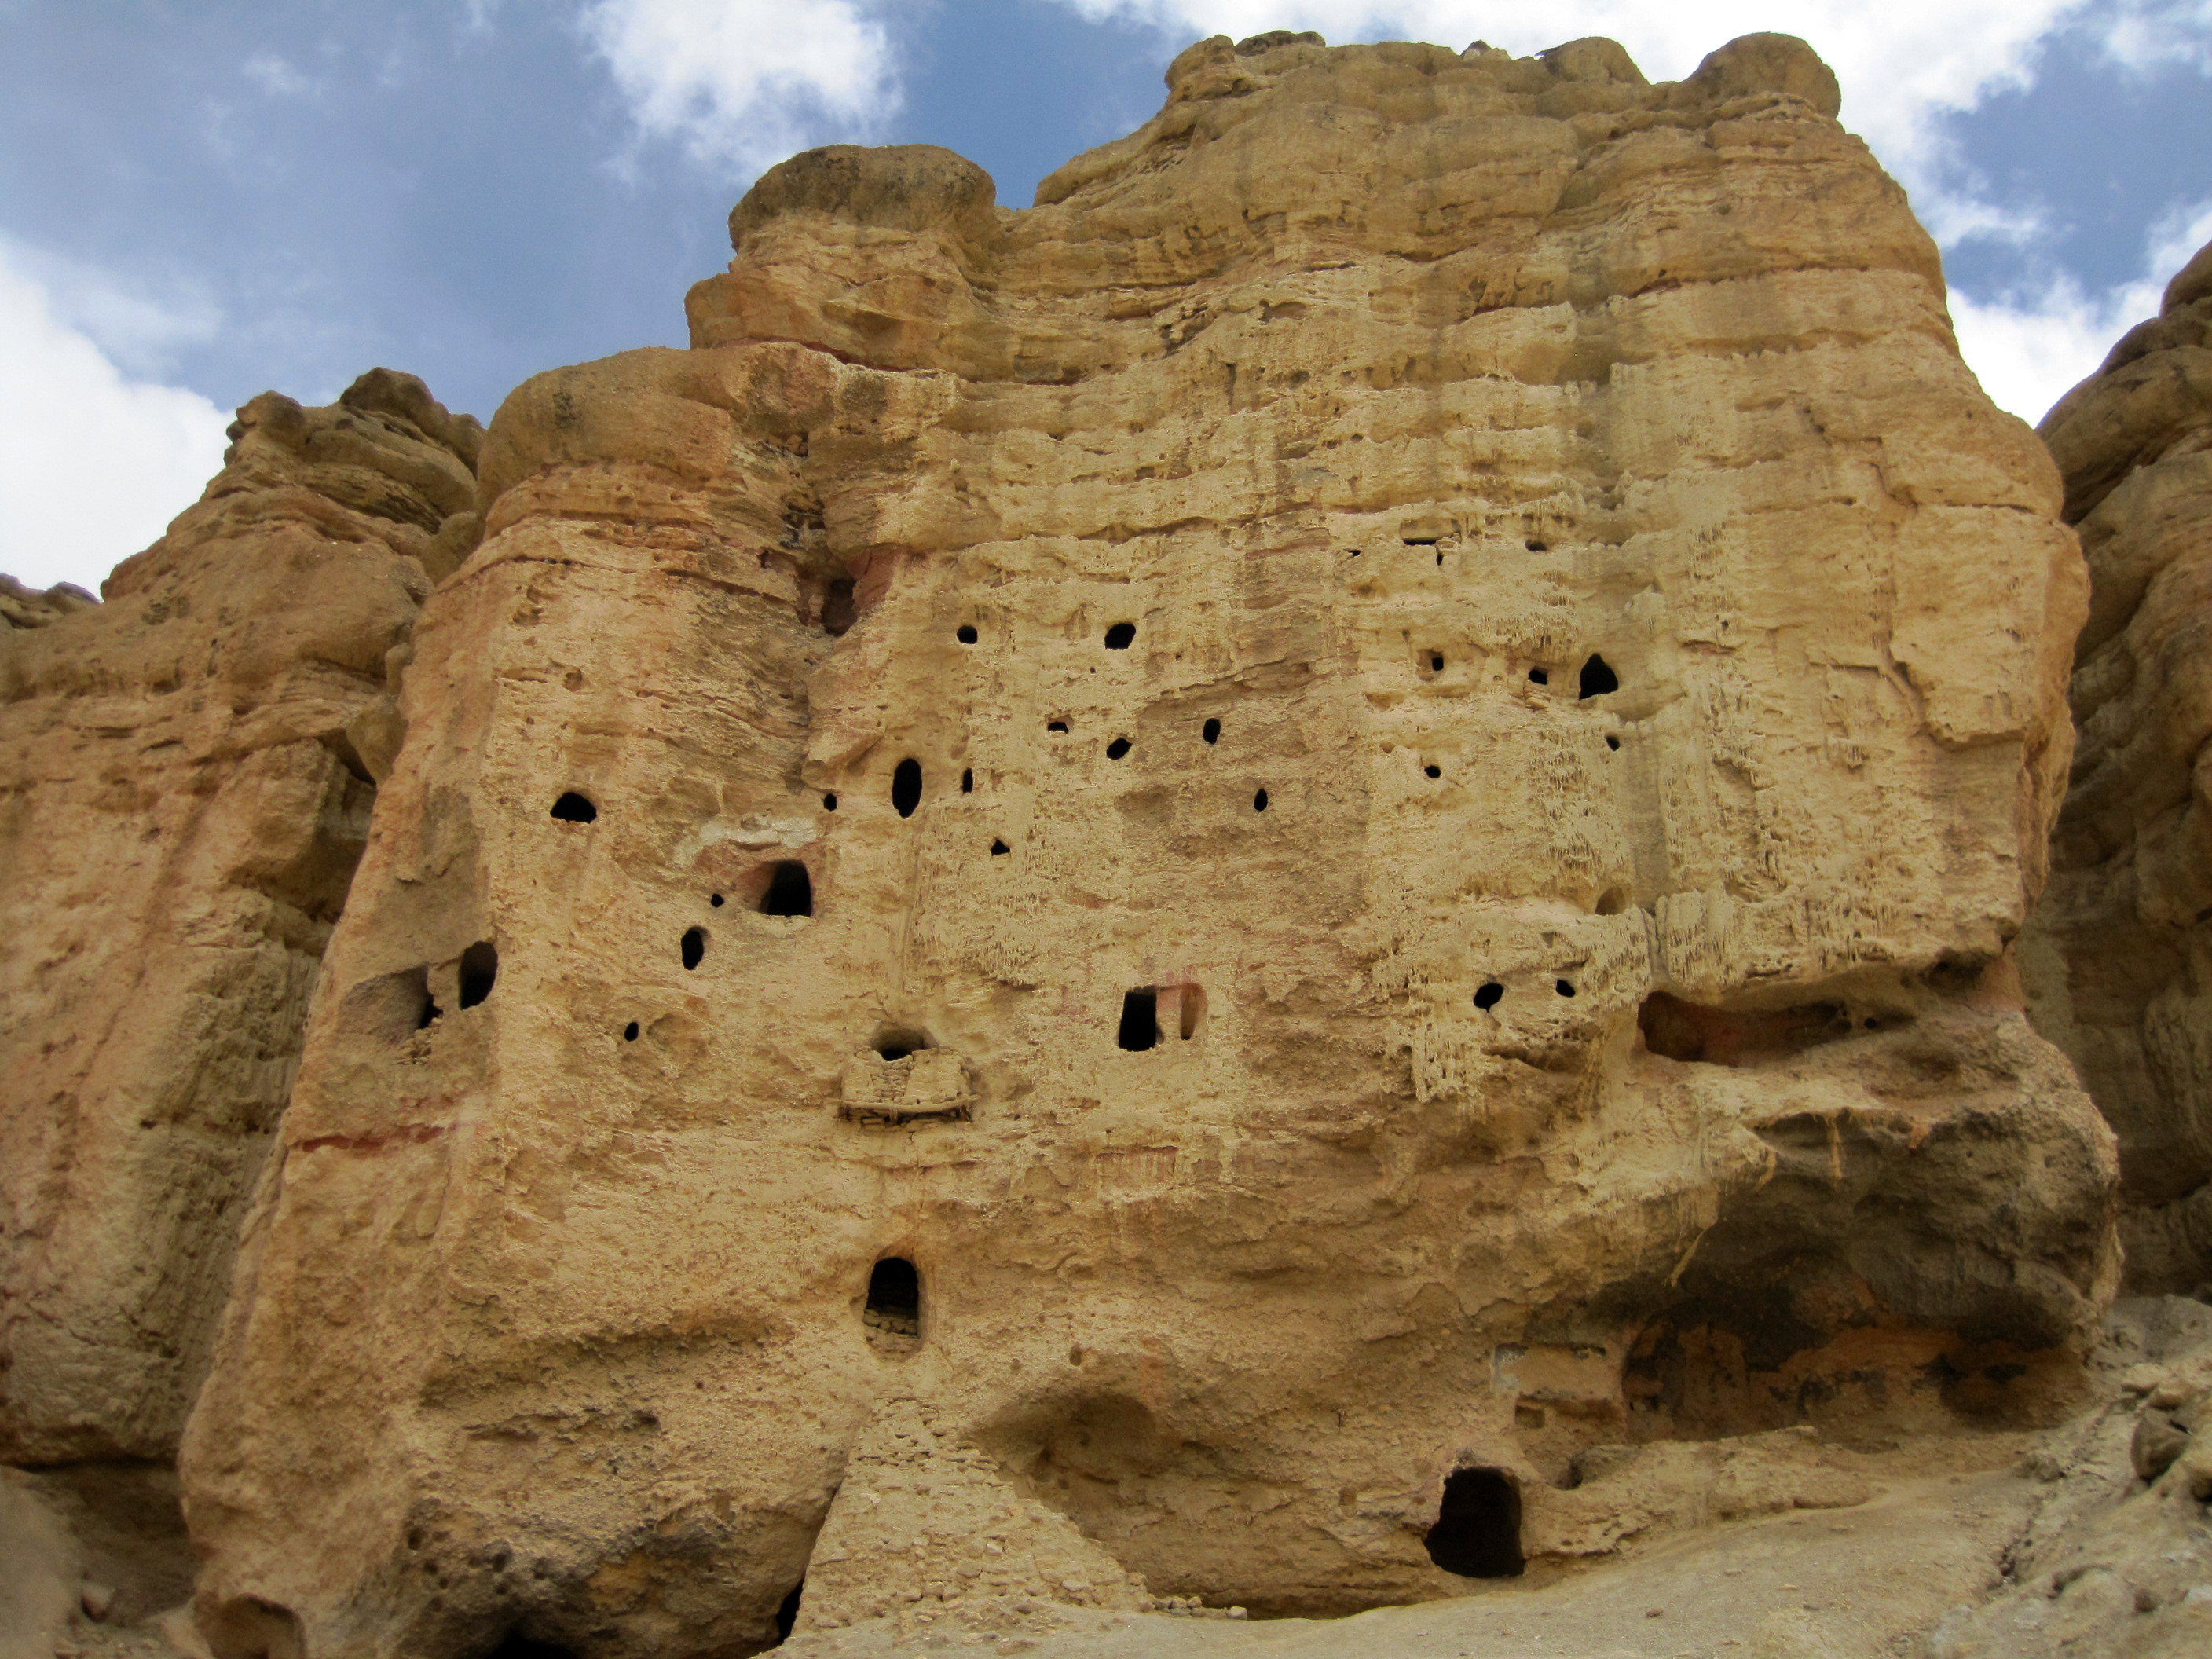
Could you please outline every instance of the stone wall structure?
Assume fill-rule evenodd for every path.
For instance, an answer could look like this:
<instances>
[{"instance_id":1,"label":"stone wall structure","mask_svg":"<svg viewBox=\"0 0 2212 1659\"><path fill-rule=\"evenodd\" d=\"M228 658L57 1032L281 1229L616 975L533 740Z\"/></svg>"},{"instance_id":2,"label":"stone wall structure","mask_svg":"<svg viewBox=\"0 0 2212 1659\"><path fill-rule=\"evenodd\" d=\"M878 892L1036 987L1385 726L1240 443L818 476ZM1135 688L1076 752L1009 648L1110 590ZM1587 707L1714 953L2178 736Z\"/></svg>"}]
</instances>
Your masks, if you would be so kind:
<instances>
[{"instance_id":1,"label":"stone wall structure","mask_svg":"<svg viewBox=\"0 0 2212 1659\"><path fill-rule=\"evenodd\" d=\"M2212 1280L2212 246L2199 251L2166 289L2159 317L2129 331L2100 368L2051 410L2040 430L2066 477L2066 518L2078 527L2094 584L2089 617L2078 644L2069 695L2081 737L2073 776L2053 843L2053 878L2033 921L2025 956L2036 1024L2066 1051L2119 1138L2126 1202L2123 1220L2130 1281L2145 1289L2190 1292Z\"/></svg>"},{"instance_id":2,"label":"stone wall structure","mask_svg":"<svg viewBox=\"0 0 2212 1659\"><path fill-rule=\"evenodd\" d=\"M1838 112L1834 79L1800 42L1754 35L1656 87L1609 41L1578 41L1537 58L1275 35L1184 52L1159 117L1058 172L1016 213L976 167L933 148L817 150L770 170L732 215L734 263L690 294L691 349L637 351L535 378L495 417L481 459L486 540L424 605L401 698L406 724L309 1021L298 1081L245 1230L233 1300L184 1450L203 1621L220 1654L465 1656L517 1636L599 1655L750 1652L796 1617L817 1534L836 1540L839 1607L921 1560L857 1510L926 1429L1018 1569L1103 1551L1098 1592L1316 1613L1449 1594L1597 1529L1571 1486L1638 1443L1777 1429L2021 1421L2066 1401L2117 1273L2112 1140L2060 1054L2027 1028L2012 961L2069 757L2063 683L2087 587L2050 457L1984 397L1955 353L1935 246Z\"/></svg>"},{"instance_id":3,"label":"stone wall structure","mask_svg":"<svg viewBox=\"0 0 2212 1659\"><path fill-rule=\"evenodd\" d=\"M374 785L398 737L386 672L429 588L473 544L477 423L448 416L413 378L376 371L321 410L269 392L241 409L223 471L157 544L118 568L100 605L79 590L0 587L0 1462L172 1458L212 1342L246 1200L289 1092L317 969L366 837Z\"/></svg>"}]
</instances>

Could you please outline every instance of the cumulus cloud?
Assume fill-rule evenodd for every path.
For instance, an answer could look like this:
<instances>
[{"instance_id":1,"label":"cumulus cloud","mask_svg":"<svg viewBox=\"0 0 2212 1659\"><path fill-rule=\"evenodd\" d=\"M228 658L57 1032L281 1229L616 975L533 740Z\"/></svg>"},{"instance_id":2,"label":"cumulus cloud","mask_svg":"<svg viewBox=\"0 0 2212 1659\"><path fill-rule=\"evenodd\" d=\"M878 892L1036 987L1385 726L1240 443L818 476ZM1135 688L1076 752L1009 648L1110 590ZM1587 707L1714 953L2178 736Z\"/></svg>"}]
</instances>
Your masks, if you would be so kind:
<instances>
[{"instance_id":1,"label":"cumulus cloud","mask_svg":"<svg viewBox=\"0 0 2212 1659\"><path fill-rule=\"evenodd\" d=\"M220 467L229 416L204 396L132 376L87 331L103 318L137 353L149 355L200 325L192 318L167 317L119 284L91 283L73 311L37 273L58 265L0 241L0 380L9 394L0 399L0 570L38 588L67 580L95 591L112 565L154 541Z\"/></svg>"},{"instance_id":2,"label":"cumulus cloud","mask_svg":"<svg viewBox=\"0 0 2212 1659\"><path fill-rule=\"evenodd\" d=\"M750 174L823 137L871 137L899 104L899 88L885 29L852 0L592 0L580 16L586 40L609 67L645 137L679 142L696 162Z\"/></svg>"},{"instance_id":3,"label":"cumulus cloud","mask_svg":"<svg viewBox=\"0 0 2212 1659\"><path fill-rule=\"evenodd\" d=\"M2087 292L2070 278L2063 277L2038 292L2010 294L1984 301L1954 292L1951 308L1961 351L1994 402L2033 423L2062 396L2095 369L2128 327L2156 315L2164 286L2195 251L2212 238L2212 203L2199 203L2169 212L2153 228L2139 277L2100 293Z\"/></svg>"}]
</instances>

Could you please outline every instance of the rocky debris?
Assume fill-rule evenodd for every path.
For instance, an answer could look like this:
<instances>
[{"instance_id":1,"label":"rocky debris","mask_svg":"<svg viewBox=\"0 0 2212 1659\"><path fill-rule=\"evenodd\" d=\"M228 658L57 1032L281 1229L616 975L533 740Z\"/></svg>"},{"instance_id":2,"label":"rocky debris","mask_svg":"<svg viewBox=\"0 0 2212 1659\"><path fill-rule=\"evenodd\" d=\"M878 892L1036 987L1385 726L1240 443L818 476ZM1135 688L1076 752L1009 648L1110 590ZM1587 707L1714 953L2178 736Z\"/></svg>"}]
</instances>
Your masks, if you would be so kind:
<instances>
[{"instance_id":1,"label":"rocky debris","mask_svg":"<svg viewBox=\"0 0 2212 1659\"><path fill-rule=\"evenodd\" d=\"M2075 1654L2128 1656L2128 1659L2191 1659L2212 1647L2212 1308L2169 1297L2124 1303L2116 1308L2104 1355L2109 1404L2035 1453L2027 1468L2051 1490L2006 1556L2004 1585L1984 1604L1957 1610L1930 1633L1928 1659L2033 1659Z\"/></svg>"},{"instance_id":2,"label":"rocky debris","mask_svg":"<svg viewBox=\"0 0 2212 1659\"><path fill-rule=\"evenodd\" d=\"M375 808L182 1459L204 1627L217 1653L483 1654L510 1638L611 1658L757 1648L827 1537L851 1546L795 1616L823 1621L959 1580L971 1512L1040 1572L1074 1551L1085 1584L1267 1615L1346 1613L1543 1576L1620 1543L1576 1481L1637 1506L1639 1549L1730 1515L1859 1499L1855 1448L2051 1421L2075 1407L2117 1268L2112 1138L2059 1054L2027 1027L2008 947L2036 891L2069 742L2062 688L2086 586L2051 459L1958 361L1933 244L1835 110L1832 78L1801 42L1754 36L1662 87L1601 41L1534 58L1296 37L1202 42L1175 61L1163 112L1002 210L980 168L930 146L817 150L771 169L732 214L733 264L691 290L692 341L542 374L507 399L481 451L484 540L424 604ZM869 1426L905 1398L951 1449L902 1462Z\"/></svg>"},{"instance_id":3,"label":"rocky debris","mask_svg":"<svg viewBox=\"0 0 2212 1659\"><path fill-rule=\"evenodd\" d=\"M317 969L365 839L374 783L398 737L392 688L417 607L475 537L477 423L447 414L412 377L376 370L322 410L267 392L241 409L223 471L158 543L117 568L100 605L76 589L0 588L0 1457L16 1463L172 1456L213 1339L246 1200L290 1087Z\"/></svg>"},{"instance_id":4,"label":"rocky debris","mask_svg":"<svg viewBox=\"0 0 2212 1659\"><path fill-rule=\"evenodd\" d=\"M2144 1289L2187 1292L2212 1281L2212 246L2207 246L2168 284L2159 317L2129 331L2098 371L2052 409L2039 428L2066 477L2066 518L2079 529L2093 583L2089 617L2077 642L2069 695L2080 736L2073 776L2052 844L2053 876L2023 945L2032 1010L2039 1029L2065 1049L2119 1139L2126 1204L2123 1225L2130 1282Z\"/></svg>"}]
</instances>

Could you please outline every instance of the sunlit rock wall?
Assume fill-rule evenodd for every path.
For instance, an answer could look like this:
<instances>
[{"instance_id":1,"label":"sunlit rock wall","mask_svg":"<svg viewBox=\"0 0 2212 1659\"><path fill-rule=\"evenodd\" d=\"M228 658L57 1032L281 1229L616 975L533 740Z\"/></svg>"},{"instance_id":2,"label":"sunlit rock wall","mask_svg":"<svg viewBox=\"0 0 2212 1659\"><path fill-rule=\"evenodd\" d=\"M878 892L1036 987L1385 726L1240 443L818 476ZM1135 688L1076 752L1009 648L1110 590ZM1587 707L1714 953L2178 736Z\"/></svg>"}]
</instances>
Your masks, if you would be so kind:
<instances>
[{"instance_id":1,"label":"sunlit rock wall","mask_svg":"<svg viewBox=\"0 0 2212 1659\"><path fill-rule=\"evenodd\" d=\"M406 740L383 787L184 1460L206 1627L221 1653L479 1654L509 1631L596 1655L745 1652L774 1640L856 1446L881 1485L916 1419L1015 1563L1074 1559L1063 1519L1154 1595L1315 1613L1455 1592L1472 1571L1617 1542L1571 1481L1594 1448L1775 1427L2019 1420L2065 1400L2115 1271L2112 1141L2062 1056L2026 1026L2011 957L2069 758L2063 680L2087 586L2050 458L1959 362L1933 246L1837 111L1834 80L1800 43L1755 36L1656 88L1608 41L1537 58L1279 36L1186 52L1158 118L1057 173L1016 213L974 167L932 148L818 150L771 170L732 214L736 261L691 293L692 349L635 352L531 380L496 416L482 460L488 539L425 605L403 693ZM833 1624L915 1565L850 1504L836 1518Z\"/></svg>"}]
</instances>

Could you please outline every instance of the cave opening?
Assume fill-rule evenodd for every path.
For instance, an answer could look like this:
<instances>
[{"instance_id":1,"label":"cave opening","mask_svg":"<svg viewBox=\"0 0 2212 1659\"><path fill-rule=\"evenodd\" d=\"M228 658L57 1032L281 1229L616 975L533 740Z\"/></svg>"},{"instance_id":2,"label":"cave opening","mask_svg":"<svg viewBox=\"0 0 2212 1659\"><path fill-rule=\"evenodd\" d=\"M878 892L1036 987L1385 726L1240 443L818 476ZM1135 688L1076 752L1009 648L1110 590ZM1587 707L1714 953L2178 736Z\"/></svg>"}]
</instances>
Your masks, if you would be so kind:
<instances>
[{"instance_id":1,"label":"cave opening","mask_svg":"<svg viewBox=\"0 0 2212 1659\"><path fill-rule=\"evenodd\" d=\"M1253 802L1253 811L1263 812L1267 810L1269 800L1268 792L1264 787L1256 791Z\"/></svg>"},{"instance_id":2,"label":"cave opening","mask_svg":"<svg viewBox=\"0 0 2212 1659\"><path fill-rule=\"evenodd\" d=\"M759 905L759 913L764 915L807 917L812 915L813 901L811 879L806 866L800 860L781 860L775 864Z\"/></svg>"},{"instance_id":3,"label":"cave opening","mask_svg":"<svg viewBox=\"0 0 2212 1659\"><path fill-rule=\"evenodd\" d=\"M961 778L961 793L972 793L974 784L974 774L972 769L963 769Z\"/></svg>"},{"instance_id":4,"label":"cave opening","mask_svg":"<svg viewBox=\"0 0 2212 1659\"><path fill-rule=\"evenodd\" d=\"M1109 760L1119 760L1128 753L1132 746L1129 740L1125 738L1118 737L1107 745L1105 754Z\"/></svg>"},{"instance_id":5,"label":"cave opening","mask_svg":"<svg viewBox=\"0 0 2212 1659\"><path fill-rule=\"evenodd\" d=\"M556 820L570 823L586 823L594 822L598 815L596 805L588 797L576 791L566 791L559 796L550 809L550 816Z\"/></svg>"},{"instance_id":6,"label":"cave opening","mask_svg":"<svg viewBox=\"0 0 2212 1659\"><path fill-rule=\"evenodd\" d=\"M1580 671L1577 693L1578 700L1613 692L1619 690L1620 683L1616 673L1600 654L1593 653Z\"/></svg>"},{"instance_id":7,"label":"cave opening","mask_svg":"<svg viewBox=\"0 0 2212 1659\"><path fill-rule=\"evenodd\" d=\"M901 817L910 817L919 805L922 787L922 772L918 760L909 757L899 762L894 771L891 794L892 804Z\"/></svg>"},{"instance_id":8,"label":"cave opening","mask_svg":"<svg viewBox=\"0 0 2212 1659\"><path fill-rule=\"evenodd\" d=\"M1504 993L1504 988L1501 982L1492 980L1486 982L1474 992L1473 1000L1474 1007L1486 1011L1494 1008L1500 1002Z\"/></svg>"},{"instance_id":9,"label":"cave opening","mask_svg":"<svg viewBox=\"0 0 2212 1659\"><path fill-rule=\"evenodd\" d=\"M1207 718L1201 726L1201 740L1210 745L1217 744L1222 732L1222 722L1217 718Z\"/></svg>"},{"instance_id":10,"label":"cave opening","mask_svg":"<svg viewBox=\"0 0 2212 1659\"><path fill-rule=\"evenodd\" d=\"M1143 988L1126 992L1116 1037L1118 1046L1124 1050L1142 1051L1152 1049L1158 1040L1157 988Z\"/></svg>"},{"instance_id":11,"label":"cave opening","mask_svg":"<svg viewBox=\"0 0 2212 1659\"><path fill-rule=\"evenodd\" d=\"M919 1273L913 1261L902 1257L886 1257L876 1262L870 1276L865 1306L867 1322L877 1328L899 1334L918 1335L921 1293Z\"/></svg>"},{"instance_id":12,"label":"cave opening","mask_svg":"<svg viewBox=\"0 0 2212 1659\"><path fill-rule=\"evenodd\" d=\"M802 1602L805 1582L803 1577L781 1601L774 1616L779 1643L788 1639L793 1631Z\"/></svg>"},{"instance_id":13,"label":"cave opening","mask_svg":"<svg viewBox=\"0 0 2212 1659\"><path fill-rule=\"evenodd\" d=\"M849 577L840 577L829 582L824 592L820 617L822 629L832 637L841 636L849 629L857 619L854 580Z\"/></svg>"},{"instance_id":14,"label":"cave opening","mask_svg":"<svg viewBox=\"0 0 2212 1659\"><path fill-rule=\"evenodd\" d=\"M1455 1470L1446 1480L1437 1519L1423 1540L1431 1560L1443 1570L1462 1577L1491 1578L1522 1576L1525 1565L1520 1539L1522 1504L1518 1486L1505 1472L1487 1467Z\"/></svg>"},{"instance_id":15,"label":"cave opening","mask_svg":"<svg viewBox=\"0 0 2212 1659\"><path fill-rule=\"evenodd\" d=\"M989 849L991 855L1000 856L1007 854L1010 850L1006 843L1001 839L994 838Z\"/></svg>"},{"instance_id":16,"label":"cave opening","mask_svg":"<svg viewBox=\"0 0 2212 1659\"><path fill-rule=\"evenodd\" d=\"M687 970L696 969L702 960L708 939L707 931L702 927L696 926L686 930L682 936L680 943L680 954L683 965Z\"/></svg>"},{"instance_id":17,"label":"cave opening","mask_svg":"<svg viewBox=\"0 0 2212 1659\"><path fill-rule=\"evenodd\" d=\"M1548 683L1548 674L1547 670L1541 667L1533 667L1528 672L1528 679L1531 684L1546 686Z\"/></svg>"},{"instance_id":18,"label":"cave opening","mask_svg":"<svg viewBox=\"0 0 2212 1659\"><path fill-rule=\"evenodd\" d=\"M635 1042L641 1035L641 1029L639 1022L632 1020L626 1024L623 1033L623 1040L627 1042Z\"/></svg>"},{"instance_id":19,"label":"cave opening","mask_svg":"<svg viewBox=\"0 0 2212 1659\"><path fill-rule=\"evenodd\" d=\"M1121 650L1129 648L1133 642L1136 630L1134 623L1122 622L1110 625L1104 635L1104 645L1107 649Z\"/></svg>"},{"instance_id":20,"label":"cave opening","mask_svg":"<svg viewBox=\"0 0 2212 1659\"><path fill-rule=\"evenodd\" d=\"M479 941L467 947L460 958L459 970L459 1006L464 1010L483 1003L492 992L498 973L498 952L491 941Z\"/></svg>"},{"instance_id":21,"label":"cave opening","mask_svg":"<svg viewBox=\"0 0 2212 1659\"><path fill-rule=\"evenodd\" d=\"M977 643L979 636L976 628L971 624L963 624L957 629L957 638L963 645L972 645Z\"/></svg>"}]
</instances>

